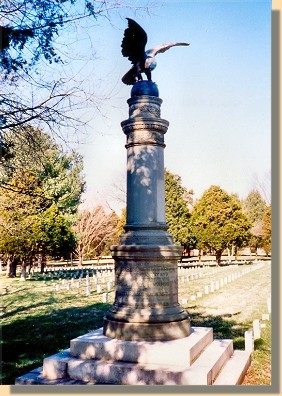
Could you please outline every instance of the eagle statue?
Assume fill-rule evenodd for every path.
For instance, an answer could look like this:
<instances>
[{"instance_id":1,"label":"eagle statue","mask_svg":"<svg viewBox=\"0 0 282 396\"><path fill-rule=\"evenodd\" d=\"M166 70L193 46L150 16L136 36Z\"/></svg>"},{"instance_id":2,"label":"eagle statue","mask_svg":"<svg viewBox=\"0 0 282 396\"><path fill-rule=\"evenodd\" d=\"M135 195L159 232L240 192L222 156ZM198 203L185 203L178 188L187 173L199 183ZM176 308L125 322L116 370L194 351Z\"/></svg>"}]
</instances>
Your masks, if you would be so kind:
<instances>
[{"instance_id":1,"label":"eagle statue","mask_svg":"<svg viewBox=\"0 0 282 396\"><path fill-rule=\"evenodd\" d=\"M155 58L158 53L162 53L174 46L187 46L190 44L183 42L177 42L158 45L151 49L145 50L145 48L147 41L147 34L141 26L133 20L129 18L125 18L128 20L128 26L125 30L121 46L122 48L122 55L130 60L133 65L131 69L122 77L122 82L127 85L133 85L135 82L143 80L142 73L144 73L149 81L151 81L151 71L154 70L157 64Z\"/></svg>"}]
</instances>

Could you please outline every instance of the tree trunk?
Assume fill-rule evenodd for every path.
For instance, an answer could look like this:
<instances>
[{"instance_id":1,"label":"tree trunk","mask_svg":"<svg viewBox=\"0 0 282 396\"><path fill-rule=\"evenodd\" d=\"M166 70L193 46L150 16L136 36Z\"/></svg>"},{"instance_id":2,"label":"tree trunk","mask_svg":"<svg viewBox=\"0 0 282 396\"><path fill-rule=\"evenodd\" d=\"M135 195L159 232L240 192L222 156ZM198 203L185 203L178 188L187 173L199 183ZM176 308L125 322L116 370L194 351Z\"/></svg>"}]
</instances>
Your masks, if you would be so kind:
<instances>
[{"instance_id":1,"label":"tree trunk","mask_svg":"<svg viewBox=\"0 0 282 396\"><path fill-rule=\"evenodd\" d=\"M232 253L229 248L227 248L228 254L228 261L230 264L231 260Z\"/></svg>"},{"instance_id":2,"label":"tree trunk","mask_svg":"<svg viewBox=\"0 0 282 396\"><path fill-rule=\"evenodd\" d=\"M8 277L10 276L11 266L11 259L9 258L7 259L6 272L6 276Z\"/></svg>"},{"instance_id":3,"label":"tree trunk","mask_svg":"<svg viewBox=\"0 0 282 396\"><path fill-rule=\"evenodd\" d=\"M18 262L18 260L12 257L9 257L7 261L6 276L11 278L16 277L16 270Z\"/></svg>"},{"instance_id":4,"label":"tree trunk","mask_svg":"<svg viewBox=\"0 0 282 396\"><path fill-rule=\"evenodd\" d=\"M216 260L218 265L220 265L221 260L222 250L218 251L216 251Z\"/></svg>"},{"instance_id":5,"label":"tree trunk","mask_svg":"<svg viewBox=\"0 0 282 396\"><path fill-rule=\"evenodd\" d=\"M237 261L238 257L238 247L236 246L234 246L234 251L235 261Z\"/></svg>"},{"instance_id":6,"label":"tree trunk","mask_svg":"<svg viewBox=\"0 0 282 396\"><path fill-rule=\"evenodd\" d=\"M38 264L40 267L40 272L41 274L44 273L45 268L46 264L46 256L43 254L39 254L38 259Z\"/></svg>"},{"instance_id":7,"label":"tree trunk","mask_svg":"<svg viewBox=\"0 0 282 396\"><path fill-rule=\"evenodd\" d=\"M199 263L201 263L202 251L202 249L199 249L198 257Z\"/></svg>"},{"instance_id":8,"label":"tree trunk","mask_svg":"<svg viewBox=\"0 0 282 396\"><path fill-rule=\"evenodd\" d=\"M22 281L26 281L26 270L27 268L26 263L23 259L22 263L22 267L20 280Z\"/></svg>"},{"instance_id":9,"label":"tree trunk","mask_svg":"<svg viewBox=\"0 0 282 396\"><path fill-rule=\"evenodd\" d=\"M46 260L47 262L46 258L46 254L45 256L43 253L42 258L40 271L42 275L43 274L46 266Z\"/></svg>"},{"instance_id":10,"label":"tree trunk","mask_svg":"<svg viewBox=\"0 0 282 396\"><path fill-rule=\"evenodd\" d=\"M83 254L79 252L79 260L78 267L81 268L83 267Z\"/></svg>"}]
</instances>

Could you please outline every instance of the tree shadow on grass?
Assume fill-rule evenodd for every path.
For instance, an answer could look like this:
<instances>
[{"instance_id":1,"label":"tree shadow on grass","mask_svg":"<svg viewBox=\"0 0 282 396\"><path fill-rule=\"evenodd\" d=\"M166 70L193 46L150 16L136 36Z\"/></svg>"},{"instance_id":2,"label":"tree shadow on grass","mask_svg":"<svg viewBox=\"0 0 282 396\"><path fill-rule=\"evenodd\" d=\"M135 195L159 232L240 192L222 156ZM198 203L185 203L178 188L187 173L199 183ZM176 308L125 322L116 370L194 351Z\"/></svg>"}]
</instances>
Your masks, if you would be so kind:
<instances>
[{"instance_id":1,"label":"tree shadow on grass","mask_svg":"<svg viewBox=\"0 0 282 396\"><path fill-rule=\"evenodd\" d=\"M201 312L195 311L189 313L191 320L191 325L198 327L212 327L213 329L214 338L217 339L225 338L234 339L241 337L244 337L245 330L249 330L249 325L245 323L238 323L236 320L232 319L233 315L228 314L218 315L212 316L214 315L207 315ZM230 319L225 319L229 317ZM243 347L239 349L244 349Z\"/></svg>"},{"instance_id":2,"label":"tree shadow on grass","mask_svg":"<svg viewBox=\"0 0 282 396\"><path fill-rule=\"evenodd\" d=\"M97 303L86 307L77 307L55 310L48 315L32 315L2 326L2 385L11 385L15 383L15 379L35 368L42 365L43 359L64 349L69 348L71 339L75 338L81 335L99 328L103 326L103 318L105 313L111 304Z\"/></svg>"}]
</instances>

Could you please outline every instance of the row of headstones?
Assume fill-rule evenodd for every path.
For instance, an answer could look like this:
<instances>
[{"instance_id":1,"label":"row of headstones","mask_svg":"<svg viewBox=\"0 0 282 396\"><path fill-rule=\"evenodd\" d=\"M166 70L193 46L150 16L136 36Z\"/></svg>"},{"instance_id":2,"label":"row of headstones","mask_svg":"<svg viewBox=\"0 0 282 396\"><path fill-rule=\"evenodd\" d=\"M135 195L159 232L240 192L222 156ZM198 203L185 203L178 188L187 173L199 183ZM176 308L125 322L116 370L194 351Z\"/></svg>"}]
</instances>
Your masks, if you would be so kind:
<instances>
[{"instance_id":1,"label":"row of headstones","mask_svg":"<svg viewBox=\"0 0 282 396\"><path fill-rule=\"evenodd\" d=\"M263 313L261 317L261 320L259 319L254 319L252 329L245 331L244 337L245 343L245 350L251 352L255 351L254 350L254 341L261 338L261 329L266 327L266 324L260 322L263 321L268 321L270 320L271 310L271 297L267 297L267 307L268 313Z\"/></svg>"},{"instance_id":2,"label":"row of headstones","mask_svg":"<svg viewBox=\"0 0 282 396\"><path fill-rule=\"evenodd\" d=\"M112 266L106 266L90 265L92 266L84 267L58 267L54 266L50 267L46 267L44 273L47 274L51 272L55 273L56 272L64 273L71 272L69 273L78 272L95 271L113 271L114 267ZM33 275L34 274L38 273L40 275L42 274L41 273L40 269L36 267L32 267L30 271Z\"/></svg>"},{"instance_id":3,"label":"row of headstones","mask_svg":"<svg viewBox=\"0 0 282 396\"><path fill-rule=\"evenodd\" d=\"M54 280L56 279L60 281L64 279L81 279L90 275L97 278L104 280L109 277L113 277L114 272L113 271L113 270L108 269L104 270L94 269L81 269L77 270L71 270L73 271L67 270L49 271L42 274L35 273L35 279L37 280L42 279L45 281L50 280ZM29 279L33 279L34 274L30 274Z\"/></svg>"},{"instance_id":4,"label":"row of headstones","mask_svg":"<svg viewBox=\"0 0 282 396\"><path fill-rule=\"evenodd\" d=\"M222 267L212 268L210 271L210 269L206 272L201 271L190 275L187 275L188 272L190 272L190 269L181 269L180 272L179 277L181 281L181 283L184 283L189 281L198 279L198 278L212 275L232 269L238 268L238 264L234 265L233 265ZM186 274L186 278L185 276L182 275L185 274Z\"/></svg>"},{"instance_id":5,"label":"row of headstones","mask_svg":"<svg viewBox=\"0 0 282 396\"><path fill-rule=\"evenodd\" d=\"M247 274L260 268L264 266L264 263L260 263L248 268L244 268L241 272L237 272L229 275L226 277L222 278L219 280L211 282L210 285L206 285L204 289L204 294L207 295L216 291L228 284L238 279L242 276ZM203 296L203 292L199 292L195 295L191 295L190 298L191 301L196 301L197 298L201 298ZM184 298L181 303L184 304L182 305L188 304L188 299Z\"/></svg>"},{"instance_id":6,"label":"row of headstones","mask_svg":"<svg viewBox=\"0 0 282 396\"><path fill-rule=\"evenodd\" d=\"M95 279L93 274L93 279L97 294L101 294L102 293L106 283L106 285L107 291L111 291L113 288L115 283L113 279L111 279L106 282L103 282L103 284L99 283L99 281L95 276ZM79 278L76 282L76 288L79 289L82 287L85 287L86 293L87 294L91 294L91 283L89 275L87 275L85 279L85 285L82 285L83 278ZM66 279L63 279L61 284L57 283L55 286L56 291L60 291L62 286L66 285L66 290L71 290L74 283L75 283L75 279L73 278L72 277L69 283Z\"/></svg>"},{"instance_id":7,"label":"row of headstones","mask_svg":"<svg viewBox=\"0 0 282 396\"><path fill-rule=\"evenodd\" d=\"M204 270L207 270L207 272L203 272L207 275L211 273L214 274L231 269L238 268L239 266L239 264L233 264L231 265L226 265L223 267L212 267L208 266L204 267ZM196 269L196 270L199 268L190 267L188 268L180 268L178 269L178 273L179 277L181 275L187 274L186 275L190 272ZM199 272L202 272L203 268L200 267L201 271Z\"/></svg>"}]
</instances>

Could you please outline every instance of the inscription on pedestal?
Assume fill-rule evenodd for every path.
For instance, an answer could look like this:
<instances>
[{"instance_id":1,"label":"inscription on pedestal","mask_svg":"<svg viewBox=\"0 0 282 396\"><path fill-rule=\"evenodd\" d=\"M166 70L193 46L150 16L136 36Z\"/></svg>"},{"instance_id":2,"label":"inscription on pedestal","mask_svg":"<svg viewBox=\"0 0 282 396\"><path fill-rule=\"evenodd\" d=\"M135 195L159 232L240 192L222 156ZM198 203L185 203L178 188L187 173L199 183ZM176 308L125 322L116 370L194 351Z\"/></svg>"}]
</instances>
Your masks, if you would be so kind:
<instances>
[{"instance_id":1,"label":"inscription on pedestal","mask_svg":"<svg viewBox=\"0 0 282 396\"><path fill-rule=\"evenodd\" d=\"M177 274L173 268L151 268L137 269L134 271L129 271L122 263L116 273L116 282L117 286L116 293L116 303L127 303L132 306L133 305L137 307L140 306L168 306L177 302L178 287L177 280Z\"/></svg>"}]
</instances>

